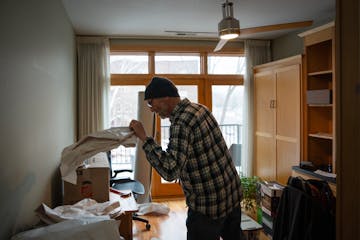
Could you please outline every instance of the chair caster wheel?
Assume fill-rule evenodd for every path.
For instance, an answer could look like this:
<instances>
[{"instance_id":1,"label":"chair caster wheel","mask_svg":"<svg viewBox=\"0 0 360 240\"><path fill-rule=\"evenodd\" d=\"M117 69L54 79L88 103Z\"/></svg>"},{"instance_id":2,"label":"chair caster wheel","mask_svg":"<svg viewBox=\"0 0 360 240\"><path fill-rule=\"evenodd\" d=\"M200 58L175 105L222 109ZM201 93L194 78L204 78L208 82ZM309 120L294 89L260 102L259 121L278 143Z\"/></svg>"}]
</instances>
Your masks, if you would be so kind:
<instances>
[{"instance_id":1,"label":"chair caster wheel","mask_svg":"<svg viewBox=\"0 0 360 240\"><path fill-rule=\"evenodd\" d=\"M146 226L146 230L150 230L151 226L151 225L147 223Z\"/></svg>"}]
</instances>

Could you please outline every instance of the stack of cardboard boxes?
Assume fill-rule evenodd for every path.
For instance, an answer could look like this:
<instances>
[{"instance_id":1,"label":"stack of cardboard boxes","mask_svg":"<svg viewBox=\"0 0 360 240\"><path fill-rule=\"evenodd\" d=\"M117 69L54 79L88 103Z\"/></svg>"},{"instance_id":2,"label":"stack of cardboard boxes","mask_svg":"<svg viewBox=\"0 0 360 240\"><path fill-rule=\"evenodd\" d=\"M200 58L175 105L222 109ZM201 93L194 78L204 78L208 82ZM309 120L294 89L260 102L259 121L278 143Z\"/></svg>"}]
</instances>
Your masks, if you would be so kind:
<instances>
[{"instance_id":1,"label":"stack of cardboard boxes","mask_svg":"<svg viewBox=\"0 0 360 240\"><path fill-rule=\"evenodd\" d=\"M274 181L270 182L262 182L261 185L261 199L262 219L262 223L264 231L268 236L271 239L273 235L273 224L275 219L277 215L277 210L280 200L280 199L284 186Z\"/></svg>"}]
</instances>

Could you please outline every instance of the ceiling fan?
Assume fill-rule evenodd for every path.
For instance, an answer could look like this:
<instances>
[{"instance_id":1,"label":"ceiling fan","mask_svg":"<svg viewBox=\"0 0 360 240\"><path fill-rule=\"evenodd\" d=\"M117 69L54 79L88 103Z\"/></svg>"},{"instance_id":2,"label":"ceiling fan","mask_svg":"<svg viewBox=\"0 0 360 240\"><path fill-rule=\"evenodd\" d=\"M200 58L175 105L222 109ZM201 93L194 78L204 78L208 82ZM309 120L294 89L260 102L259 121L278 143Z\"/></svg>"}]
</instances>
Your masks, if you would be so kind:
<instances>
[{"instance_id":1,"label":"ceiling fan","mask_svg":"<svg viewBox=\"0 0 360 240\"><path fill-rule=\"evenodd\" d=\"M236 38L242 35L253 33L267 32L271 31L288 29L304 27L311 26L314 21L306 21L286 23L281 24L269 25L262 26L243 29L240 29L239 19L234 18L233 13L233 3L226 0L222 5L222 9L223 19L219 22L218 27L218 33L220 40L214 50L214 52L221 50L228 40Z\"/></svg>"}]
</instances>

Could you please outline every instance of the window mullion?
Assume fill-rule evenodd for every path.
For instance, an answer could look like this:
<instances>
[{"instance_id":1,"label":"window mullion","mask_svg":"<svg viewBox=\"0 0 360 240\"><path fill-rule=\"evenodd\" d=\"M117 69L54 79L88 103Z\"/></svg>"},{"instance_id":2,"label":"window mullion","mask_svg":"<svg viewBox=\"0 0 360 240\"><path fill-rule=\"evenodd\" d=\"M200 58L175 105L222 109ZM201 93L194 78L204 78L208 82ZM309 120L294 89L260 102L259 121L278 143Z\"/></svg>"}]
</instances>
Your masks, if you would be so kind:
<instances>
[{"instance_id":1,"label":"window mullion","mask_svg":"<svg viewBox=\"0 0 360 240\"><path fill-rule=\"evenodd\" d=\"M154 51L150 51L148 52L149 56L148 54L149 58L148 64L149 70L149 74L153 76L155 75L155 53Z\"/></svg>"},{"instance_id":2,"label":"window mullion","mask_svg":"<svg viewBox=\"0 0 360 240\"><path fill-rule=\"evenodd\" d=\"M207 76L206 75L208 74L207 69L207 53L205 52L201 52L200 55L200 65L201 63L200 67L201 65L200 70L200 74Z\"/></svg>"}]
</instances>

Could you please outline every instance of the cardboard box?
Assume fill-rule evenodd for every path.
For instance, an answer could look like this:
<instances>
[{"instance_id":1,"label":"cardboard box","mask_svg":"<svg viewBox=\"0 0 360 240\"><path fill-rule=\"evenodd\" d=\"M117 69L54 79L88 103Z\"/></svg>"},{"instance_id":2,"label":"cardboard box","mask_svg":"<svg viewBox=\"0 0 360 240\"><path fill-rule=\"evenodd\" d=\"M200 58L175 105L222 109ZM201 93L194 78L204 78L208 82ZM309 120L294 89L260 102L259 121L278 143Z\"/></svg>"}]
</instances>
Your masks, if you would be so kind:
<instances>
[{"instance_id":1,"label":"cardboard box","mask_svg":"<svg viewBox=\"0 0 360 240\"><path fill-rule=\"evenodd\" d=\"M106 153L99 153L84 161L84 166L78 168L76 172L77 172L77 185L64 181L63 184L64 193L63 196L63 205L71 205L85 198L90 198L95 200L98 202L102 202L109 201L109 183L110 179L109 168L109 164L107 158Z\"/></svg>"},{"instance_id":2,"label":"cardboard box","mask_svg":"<svg viewBox=\"0 0 360 240\"><path fill-rule=\"evenodd\" d=\"M320 90L308 90L307 93L307 103L310 104L331 104L332 102L332 94L331 90L327 89L324 89Z\"/></svg>"}]
</instances>

